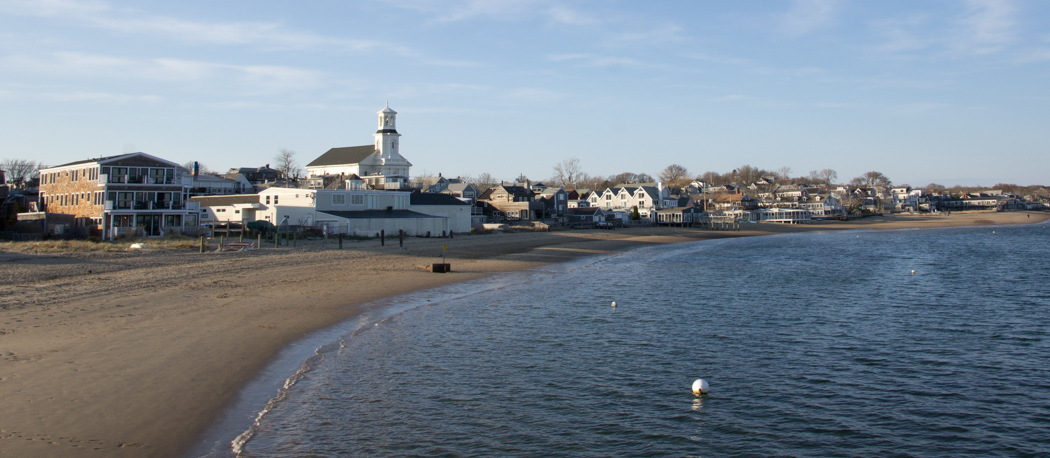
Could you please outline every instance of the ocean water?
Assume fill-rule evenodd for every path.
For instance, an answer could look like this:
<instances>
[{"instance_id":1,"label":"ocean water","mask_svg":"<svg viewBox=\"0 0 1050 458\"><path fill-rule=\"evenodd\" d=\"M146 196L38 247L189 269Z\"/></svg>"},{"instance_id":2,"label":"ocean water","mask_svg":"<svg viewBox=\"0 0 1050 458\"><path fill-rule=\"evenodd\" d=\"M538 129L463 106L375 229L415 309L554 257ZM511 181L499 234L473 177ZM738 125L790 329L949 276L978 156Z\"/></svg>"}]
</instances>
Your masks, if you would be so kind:
<instances>
[{"instance_id":1,"label":"ocean water","mask_svg":"<svg viewBox=\"0 0 1050 458\"><path fill-rule=\"evenodd\" d=\"M814 233L708 241L646 248L447 287L392 299L386 311L317 335L302 345L318 349L268 404L264 415L232 416L225 427L245 431L231 452L231 435L211 442L211 456L279 457L303 456L1048 456L1050 445L1050 228L1031 226ZM710 393L695 397L689 387L699 377L710 383ZM263 384L268 398L277 393Z\"/></svg>"}]
</instances>

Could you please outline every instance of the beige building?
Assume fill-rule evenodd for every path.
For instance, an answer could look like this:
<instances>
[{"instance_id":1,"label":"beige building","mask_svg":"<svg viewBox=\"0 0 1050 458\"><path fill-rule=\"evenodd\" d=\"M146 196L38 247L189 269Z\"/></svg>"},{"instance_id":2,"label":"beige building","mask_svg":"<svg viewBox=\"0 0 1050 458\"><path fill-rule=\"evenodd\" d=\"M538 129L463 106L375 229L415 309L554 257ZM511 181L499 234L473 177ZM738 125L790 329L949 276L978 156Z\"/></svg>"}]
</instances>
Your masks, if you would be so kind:
<instances>
[{"instance_id":1,"label":"beige building","mask_svg":"<svg viewBox=\"0 0 1050 458\"><path fill-rule=\"evenodd\" d=\"M155 236L181 232L187 217L186 203L192 179L188 170L172 162L139 152L116 156L79 161L40 170L39 206L44 213L68 215L73 218L74 232L84 235L94 234L108 240L121 235Z\"/></svg>"}]
</instances>

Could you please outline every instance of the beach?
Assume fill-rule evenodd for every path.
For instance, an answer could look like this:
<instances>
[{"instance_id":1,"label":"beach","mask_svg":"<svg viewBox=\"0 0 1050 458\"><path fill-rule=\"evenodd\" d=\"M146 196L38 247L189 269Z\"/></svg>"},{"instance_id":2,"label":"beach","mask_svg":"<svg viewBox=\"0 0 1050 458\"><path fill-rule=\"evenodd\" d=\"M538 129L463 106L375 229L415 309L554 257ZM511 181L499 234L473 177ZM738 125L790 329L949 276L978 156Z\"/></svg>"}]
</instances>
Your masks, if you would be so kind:
<instances>
[{"instance_id":1,"label":"beach","mask_svg":"<svg viewBox=\"0 0 1050 458\"><path fill-rule=\"evenodd\" d=\"M334 242L298 242L297 247L221 253L153 251L40 255L0 251L0 437L0 452L16 456L178 456L194 443L241 388L283 348L310 333L366 312L374 300L503 272L523 270L546 264L652 244L806 231L861 229L892 229L1044 223L1048 214L1020 212L881 217L845 222L818 222L802 225L742 224L740 231L725 232L666 227L633 229L506 233L460 236L450 239L408 238L402 250L395 239L344 242L343 250ZM425 267L443 259L452 265L452 273L433 274Z\"/></svg>"}]
</instances>

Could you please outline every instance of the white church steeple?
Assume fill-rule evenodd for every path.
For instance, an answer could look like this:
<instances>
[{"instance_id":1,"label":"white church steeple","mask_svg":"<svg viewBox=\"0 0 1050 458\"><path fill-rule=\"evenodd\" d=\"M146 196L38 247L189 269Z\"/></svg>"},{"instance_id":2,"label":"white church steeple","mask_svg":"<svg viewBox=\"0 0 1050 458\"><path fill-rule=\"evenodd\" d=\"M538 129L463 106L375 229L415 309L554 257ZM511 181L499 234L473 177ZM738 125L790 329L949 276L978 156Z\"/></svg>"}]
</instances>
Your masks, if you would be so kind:
<instances>
[{"instance_id":1,"label":"white church steeple","mask_svg":"<svg viewBox=\"0 0 1050 458\"><path fill-rule=\"evenodd\" d=\"M374 135L375 137L376 149L379 153L380 158L387 159L394 157L399 157L398 148L398 139L401 135L396 132L396 111L392 110L387 102L385 108L378 112L378 130Z\"/></svg>"}]
</instances>

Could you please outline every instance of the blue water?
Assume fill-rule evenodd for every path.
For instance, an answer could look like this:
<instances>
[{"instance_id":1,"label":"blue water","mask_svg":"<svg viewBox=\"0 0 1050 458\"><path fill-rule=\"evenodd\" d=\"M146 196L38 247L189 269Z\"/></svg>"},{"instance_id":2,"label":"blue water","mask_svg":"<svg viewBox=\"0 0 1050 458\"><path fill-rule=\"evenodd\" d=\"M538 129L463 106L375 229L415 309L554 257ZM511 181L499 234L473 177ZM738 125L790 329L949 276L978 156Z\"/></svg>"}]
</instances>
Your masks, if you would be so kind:
<instances>
[{"instance_id":1,"label":"blue water","mask_svg":"<svg viewBox=\"0 0 1050 458\"><path fill-rule=\"evenodd\" d=\"M240 453L244 456L1043 456L1050 454L1050 228L1030 226L802 234L719 240L655 247L512 274L400 298L398 313L364 327L350 326L309 364L309 369L259 421ZM689 388L696 377L709 381L711 393L696 397Z\"/></svg>"}]
</instances>

